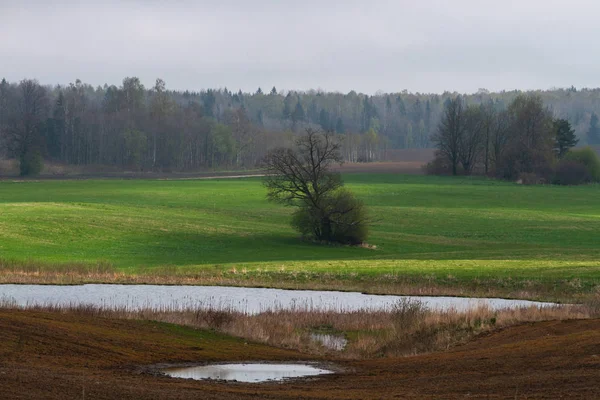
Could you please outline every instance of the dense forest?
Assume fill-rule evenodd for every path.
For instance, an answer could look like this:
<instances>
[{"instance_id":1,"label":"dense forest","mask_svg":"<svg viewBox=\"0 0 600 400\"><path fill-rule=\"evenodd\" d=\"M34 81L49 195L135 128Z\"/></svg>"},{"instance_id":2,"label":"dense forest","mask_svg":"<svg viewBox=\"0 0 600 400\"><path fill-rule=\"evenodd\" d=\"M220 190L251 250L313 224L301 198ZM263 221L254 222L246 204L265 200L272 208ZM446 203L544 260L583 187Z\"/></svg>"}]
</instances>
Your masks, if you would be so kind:
<instances>
[{"instance_id":1,"label":"dense forest","mask_svg":"<svg viewBox=\"0 0 600 400\"><path fill-rule=\"evenodd\" d=\"M280 92L275 87L264 92L260 87L255 93L232 92L226 88L196 92L168 90L164 81L157 79L154 87L146 88L137 77L123 79L121 86L107 85L95 87L77 80L69 85L49 87L28 79L18 82L0 81L0 157L20 159L22 173L36 173L43 159L71 165L111 165L139 170L167 171L233 167L253 167L269 148L289 143L294 134L310 127L334 132L343 138L343 154L347 161L373 161L381 158L385 149L433 147L432 138L437 132L447 103L458 93L429 94L413 93L378 93L372 96L351 92L344 94L314 90ZM579 144L600 144L600 128L597 115L600 111L600 89L580 89L571 88L534 92L553 115L569 121L579 139ZM492 104L496 110L506 109L522 92L516 91L493 93L481 89L477 93L462 96L466 105Z\"/></svg>"}]
</instances>

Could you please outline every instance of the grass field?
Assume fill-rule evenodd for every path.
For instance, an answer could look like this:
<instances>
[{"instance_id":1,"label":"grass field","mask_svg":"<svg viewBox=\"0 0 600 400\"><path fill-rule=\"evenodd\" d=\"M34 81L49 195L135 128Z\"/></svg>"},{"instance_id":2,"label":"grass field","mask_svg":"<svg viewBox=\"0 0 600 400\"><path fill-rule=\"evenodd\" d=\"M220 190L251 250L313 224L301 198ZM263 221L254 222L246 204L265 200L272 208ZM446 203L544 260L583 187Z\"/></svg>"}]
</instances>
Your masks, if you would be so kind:
<instances>
[{"instance_id":1,"label":"grass field","mask_svg":"<svg viewBox=\"0 0 600 400\"><path fill-rule=\"evenodd\" d=\"M0 181L0 256L3 260L4 281L16 280L5 271L18 269L23 262L40 267L41 271L59 268L58 264L104 262L121 275L195 276L196 281L273 286L352 289L376 292L470 294L569 300L600 291L600 186L567 187L547 186L525 186L483 179L455 178L385 174L349 174L344 176L347 184L368 205L374 220L369 242L375 249L318 245L300 241L289 225L290 209L266 202L260 178L205 180L80 180L24 182Z\"/></svg>"}]
</instances>

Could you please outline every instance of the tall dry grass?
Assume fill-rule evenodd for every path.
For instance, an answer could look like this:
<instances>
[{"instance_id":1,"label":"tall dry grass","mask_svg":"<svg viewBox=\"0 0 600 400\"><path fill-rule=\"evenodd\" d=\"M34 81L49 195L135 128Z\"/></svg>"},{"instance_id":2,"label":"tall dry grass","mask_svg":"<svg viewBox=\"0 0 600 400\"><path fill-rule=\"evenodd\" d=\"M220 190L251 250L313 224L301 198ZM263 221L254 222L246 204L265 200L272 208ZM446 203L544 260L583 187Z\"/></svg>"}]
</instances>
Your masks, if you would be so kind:
<instances>
[{"instance_id":1,"label":"tall dry grass","mask_svg":"<svg viewBox=\"0 0 600 400\"><path fill-rule=\"evenodd\" d=\"M600 317L600 296L587 304L579 305L562 305L550 307L529 307L494 311L487 307L479 307L464 311L451 310L433 311L426 308L419 301L405 300L398 302L392 309L385 311L362 311L344 312L305 310L275 310L252 315L224 309L186 309L182 310L158 309L145 309L134 311L123 308L112 308L83 305L58 306L48 305L26 307L29 309L108 318L150 320L176 324L199 329L208 329L253 341L313 354L333 354L338 358L359 359L382 357L396 357L450 349L455 346L465 343L480 334L523 323L539 321L596 318ZM340 352L325 348L310 336L316 331L343 335L349 340L346 348ZM18 308L13 302L0 300L0 308Z\"/></svg>"}]
</instances>

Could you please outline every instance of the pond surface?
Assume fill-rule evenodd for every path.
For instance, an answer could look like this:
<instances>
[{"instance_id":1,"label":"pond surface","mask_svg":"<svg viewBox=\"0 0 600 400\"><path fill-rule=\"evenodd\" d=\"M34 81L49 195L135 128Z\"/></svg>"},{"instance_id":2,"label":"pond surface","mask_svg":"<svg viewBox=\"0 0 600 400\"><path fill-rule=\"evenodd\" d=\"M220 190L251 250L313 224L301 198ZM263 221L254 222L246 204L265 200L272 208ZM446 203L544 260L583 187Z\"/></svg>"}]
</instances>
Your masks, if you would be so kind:
<instances>
[{"instance_id":1,"label":"pond surface","mask_svg":"<svg viewBox=\"0 0 600 400\"><path fill-rule=\"evenodd\" d=\"M68 306L73 305L91 305L102 307L132 310L147 308L166 310L177 310L189 308L210 308L239 311L252 314L264 311L281 309L292 310L319 310L342 311L389 309L393 304L404 298L417 300L430 309L441 310L452 308L459 310L464 310L482 305L486 305L493 309L500 309L533 306L549 306L554 304L519 300L510 300L491 298L485 299L452 297L369 295L355 292L318 291L208 286L115 285L111 284L103 285L94 284L71 286L49 285L16 285L6 284L0 286L0 302L10 302L19 306L48 305Z\"/></svg>"},{"instance_id":2,"label":"pond surface","mask_svg":"<svg viewBox=\"0 0 600 400\"><path fill-rule=\"evenodd\" d=\"M344 336L340 335L329 334L323 333L311 333L310 337L314 341L318 342L325 348L337 351L341 351L345 348L348 343L348 341Z\"/></svg>"},{"instance_id":3,"label":"pond surface","mask_svg":"<svg viewBox=\"0 0 600 400\"><path fill-rule=\"evenodd\" d=\"M171 368L161 371L172 377L197 380L208 379L223 380L256 383L270 381L277 381L292 378L330 374L334 372L327 370L304 364L275 364L251 363L249 364L224 364L179 368Z\"/></svg>"}]
</instances>

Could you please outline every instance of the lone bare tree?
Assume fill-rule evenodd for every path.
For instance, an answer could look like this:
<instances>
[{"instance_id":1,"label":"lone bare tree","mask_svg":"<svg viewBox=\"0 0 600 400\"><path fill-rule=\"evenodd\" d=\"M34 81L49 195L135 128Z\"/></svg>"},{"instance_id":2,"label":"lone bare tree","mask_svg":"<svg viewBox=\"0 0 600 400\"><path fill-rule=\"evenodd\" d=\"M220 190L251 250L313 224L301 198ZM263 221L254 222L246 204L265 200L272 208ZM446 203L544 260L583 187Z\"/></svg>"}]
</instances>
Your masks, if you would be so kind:
<instances>
[{"instance_id":1,"label":"lone bare tree","mask_svg":"<svg viewBox=\"0 0 600 400\"><path fill-rule=\"evenodd\" d=\"M350 244L359 244L365 241L368 231L368 221L363 203L354 197L351 192L342 188L343 184L340 174L331 170L332 165L343 163L340 144L331 133L322 133L308 128L305 134L296 139L295 148L276 148L267 154L263 163L266 173L264 184L268 191L267 195L268 199L290 206L298 207L291 224L305 236L321 241L336 242Z\"/></svg>"}]
</instances>

